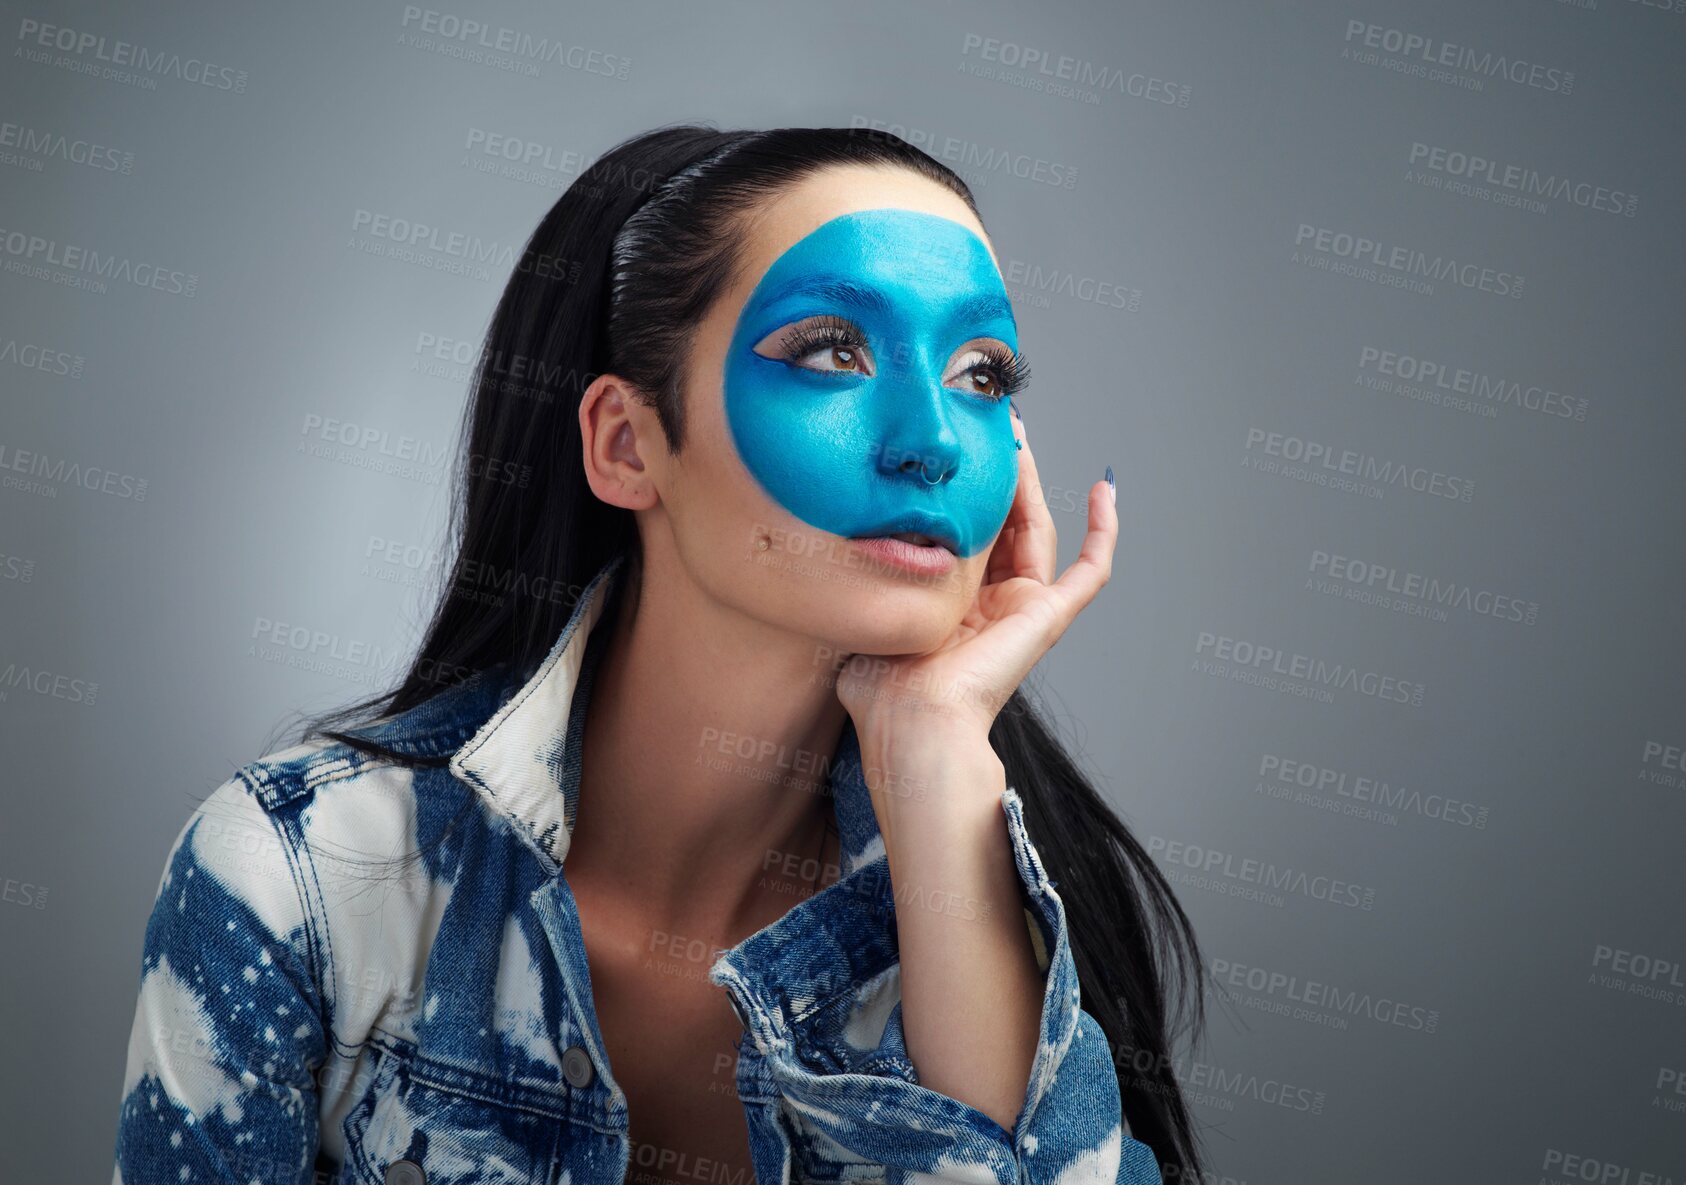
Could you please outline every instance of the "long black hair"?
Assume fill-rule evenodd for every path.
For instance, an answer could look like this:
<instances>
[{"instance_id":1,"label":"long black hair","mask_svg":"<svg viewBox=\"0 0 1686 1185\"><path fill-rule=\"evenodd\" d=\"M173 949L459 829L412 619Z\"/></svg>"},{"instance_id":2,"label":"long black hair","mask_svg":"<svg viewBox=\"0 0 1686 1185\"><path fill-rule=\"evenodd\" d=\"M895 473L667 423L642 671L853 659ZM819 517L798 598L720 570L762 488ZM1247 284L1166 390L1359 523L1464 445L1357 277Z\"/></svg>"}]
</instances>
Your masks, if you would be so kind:
<instances>
[{"instance_id":1,"label":"long black hair","mask_svg":"<svg viewBox=\"0 0 1686 1185\"><path fill-rule=\"evenodd\" d=\"M585 480L577 412L583 392L601 372L616 372L654 405L671 454L684 448L686 419L682 379L693 329L731 280L746 223L771 194L825 166L856 164L909 169L952 191L978 212L969 187L952 170L895 135L870 129L810 128L734 132L681 124L623 140L591 165L561 195L531 235L496 307L472 380L455 474L447 578L418 654L396 689L309 719L300 740L317 734L408 765L443 765L449 754L416 758L338 729L402 713L453 685L504 664L519 682L538 669L587 583L611 557L627 557L626 584L636 589L642 565L634 514L596 499ZM1193 926L1145 849L1078 768L1020 688L992 723L990 741L1024 802L1028 830L1065 905L1083 1005L1108 1037L1130 1133L1153 1149L1165 1181L1202 1180L1198 1138L1174 1071L1172 1044L1187 1026L1195 1040L1204 1028L1205 972Z\"/></svg>"}]
</instances>

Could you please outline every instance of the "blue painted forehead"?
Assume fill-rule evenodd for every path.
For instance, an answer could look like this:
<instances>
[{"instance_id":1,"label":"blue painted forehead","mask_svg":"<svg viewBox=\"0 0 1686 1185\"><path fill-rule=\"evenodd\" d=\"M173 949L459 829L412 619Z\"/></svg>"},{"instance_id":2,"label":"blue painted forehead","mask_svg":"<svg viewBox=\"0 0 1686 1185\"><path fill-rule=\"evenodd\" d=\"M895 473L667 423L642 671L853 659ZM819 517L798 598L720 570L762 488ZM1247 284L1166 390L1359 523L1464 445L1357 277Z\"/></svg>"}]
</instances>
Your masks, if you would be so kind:
<instances>
[{"instance_id":1,"label":"blue painted forehead","mask_svg":"<svg viewBox=\"0 0 1686 1185\"><path fill-rule=\"evenodd\" d=\"M854 211L823 223L786 249L769 267L750 294L740 315L740 332L754 341L791 320L842 308L864 322L904 323L915 316L922 329L956 337L993 336L1018 349L1016 321L1001 276L982 238L964 224L933 214L898 207Z\"/></svg>"}]
</instances>

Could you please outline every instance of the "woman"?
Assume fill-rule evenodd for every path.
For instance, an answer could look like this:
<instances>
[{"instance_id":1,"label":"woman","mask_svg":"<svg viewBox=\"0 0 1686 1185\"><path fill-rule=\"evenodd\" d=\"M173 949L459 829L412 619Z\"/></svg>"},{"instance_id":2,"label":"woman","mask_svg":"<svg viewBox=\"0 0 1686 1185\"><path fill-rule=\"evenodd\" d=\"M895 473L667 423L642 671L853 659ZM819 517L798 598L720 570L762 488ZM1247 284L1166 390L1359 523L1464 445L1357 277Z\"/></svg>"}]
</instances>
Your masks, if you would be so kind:
<instances>
[{"instance_id":1,"label":"woman","mask_svg":"<svg viewBox=\"0 0 1686 1185\"><path fill-rule=\"evenodd\" d=\"M1199 948L1169 885L1034 715L1018 684L1109 578L1117 526L1110 472L1090 489L1082 555L1056 579L1054 531L1013 396L1027 375L1000 273L969 190L954 173L893 135L842 128L728 132L675 126L619 144L564 193L535 232L498 305L478 369L459 490L455 565L416 662L398 689L315 722L297 743L240 769L196 810L171 853L148 929L116 1151L122 1181L526 1182L903 1180L1152 1182L1199 1178L1193 1129L1172 1071L1169 972L1201 1013Z\"/></svg>"}]
</instances>

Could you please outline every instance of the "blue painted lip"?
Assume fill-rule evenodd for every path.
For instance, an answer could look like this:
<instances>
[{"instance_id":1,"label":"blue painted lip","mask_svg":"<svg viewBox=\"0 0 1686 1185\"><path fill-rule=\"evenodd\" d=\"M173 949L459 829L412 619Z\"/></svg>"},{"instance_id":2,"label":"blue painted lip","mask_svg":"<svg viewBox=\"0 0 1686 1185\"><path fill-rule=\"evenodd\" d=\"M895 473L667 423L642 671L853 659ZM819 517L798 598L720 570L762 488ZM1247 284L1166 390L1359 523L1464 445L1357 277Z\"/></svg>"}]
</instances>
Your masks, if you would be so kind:
<instances>
[{"instance_id":1,"label":"blue painted lip","mask_svg":"<svg viewBox=\"0 0 1686 1185\"><path fill-rule=\"evenodd\" d=\"M959 554L959 531L955 524L946 516L922 510L915 510L900 514L878 526L850 538L868 538L892 535L900 533L916 533L926 535L953 553Z\"/></svg>"}]
</instances>

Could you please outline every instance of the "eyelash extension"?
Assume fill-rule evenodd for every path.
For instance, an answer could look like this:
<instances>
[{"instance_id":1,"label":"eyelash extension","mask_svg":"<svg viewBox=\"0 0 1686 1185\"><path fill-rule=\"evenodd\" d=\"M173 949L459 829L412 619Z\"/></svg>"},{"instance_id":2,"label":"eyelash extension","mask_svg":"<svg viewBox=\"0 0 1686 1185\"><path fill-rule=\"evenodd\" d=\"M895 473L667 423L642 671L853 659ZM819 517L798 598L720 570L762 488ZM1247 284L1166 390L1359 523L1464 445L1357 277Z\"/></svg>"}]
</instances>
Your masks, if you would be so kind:
<instances>
[{"instance_id":1,"label":"eyelash extension","mask_svg":"<svg viewBox=\"0 0 1686 1185\"><path fill-rule=\"evenodd\" d=\"M995 374L999 394L990 399L1006 399L1019 393L1024 389L1030 378L1029 364L1022 352L995 345L975 347L989 358L988 362L968 368L967 373L982 366Z\"/></svg>"},{"instance_id":2,"label":"eyelash extension","mask_svg":"<svg viewBox=\"0 0 1686 1185\"><path fill-rule=\"evenodd\" d=\"M805 357L820 348L839 347L861 351L867 344L852 324L840 318L827 318L808 323L790 332L781 343L784 359L791 361ZM982 397L994 401L1008 398L1024 390L1030 378L1029 364L1023 353L992 344L973 348L986 356L986 361L967 368L966 374L978 369L985 369L995 376L998 395Z\"/></svg>"},{"instance_id":3,"label":"eyelash extension","mask_svg":"<svg viewBox=\"0 0 1686 1185\"><path fill-rule=\"evenodd\" d=\"M840 318L829 318L804 325L788 334L781 343L784 359L792 361L804 357L818 349L826 347L843 347L859 351L865 348L866 344L856 329L848 322Z\"/></svg>"}]
</instances>

